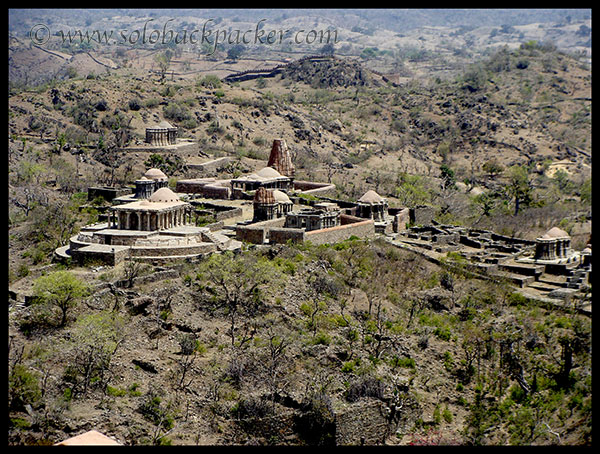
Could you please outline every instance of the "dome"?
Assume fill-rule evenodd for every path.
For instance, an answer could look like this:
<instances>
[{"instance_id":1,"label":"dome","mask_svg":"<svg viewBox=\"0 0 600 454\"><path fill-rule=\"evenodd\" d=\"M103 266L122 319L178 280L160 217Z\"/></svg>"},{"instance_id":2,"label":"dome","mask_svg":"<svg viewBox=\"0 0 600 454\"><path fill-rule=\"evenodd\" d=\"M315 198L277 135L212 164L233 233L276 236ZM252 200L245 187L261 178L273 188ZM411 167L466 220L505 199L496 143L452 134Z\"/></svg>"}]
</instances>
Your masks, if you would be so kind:
<instances>
[{"instance_id":1,"label":"dome","mask_svg":"<svg viewBox=\"0 0 600 454\"><path fill-rule=\"evenodd\" d=\"M150 197L149 201L155 203L176 202L180 201L179 197L170 189L166 187L163 187L158 190Z\"/></svg>"},{"instance_id":2,"label":"dome","mask_svg":"<svg viewBox=\"0 0 600 454\"><path fill-rule=\"evenodd\" d=\"M171 124L164 120L160 122L160 123L152 125L146 129L155 130L163 130L176 129Z\"/></svg>"},{"instance_id":3,"label":"dome","mask_svg":"<svg viewBox=\"0 0 600 454\"><path fill-rule=\"evenodd\" d=\"M544 234L541 238L544 239L568 238L570 238L569 234L567 233L563 230L557 227L553 227Z\"/></svg>"},{"instance_id":4,"label":"dome","mask_svg":"<svg viewBox=\"0 0 600 454\"><path fill-rule=\"evenodd\" d=\"M273 196L275 200L276 201L280 203L291 203L291 201L287 195L287 194L282 191L278 190L273 190Z\"/></svg>"},{"instance_id":5,"label":"dome","mask_svg":"<svg viewBox=\"0 0 600 454\"><path fill-rule=\"evenodd\" d=\"M377 204L382 203L384 199L378 194L374 191L373 190L369 190L357 201L363 203Z\"/></svg>"},{"instance_id":6,"label":"dome","mask_svg":"<svg viewBox=\"0 0 600 454\"><path fill-rule=\"evenodd\" d=\"M144 175L146 178L154 180L161 179L166 179L167 177L160 169L154 168L150 168Z\"/></svg>"},{"instance_id":7,"label":"dome","mask_svg":"<svg viewBox=\"0 0 600 454\"><path fill-rule=\"evenodd\" d=\"M256 173L259 177L268 178L277 178L282 176L278 171L270 167L265 167Z\"/></svg>"},{"instance_id":8,"label":"dome","mask_svg":"<svg viewBox=\"0 0 600 454\"><path fill-rule=\"evenodd\" d=\"M164 120L163 121L159 123L156 127L158 129L175 129L171 124Z\"/></svg>"}]
</instances>

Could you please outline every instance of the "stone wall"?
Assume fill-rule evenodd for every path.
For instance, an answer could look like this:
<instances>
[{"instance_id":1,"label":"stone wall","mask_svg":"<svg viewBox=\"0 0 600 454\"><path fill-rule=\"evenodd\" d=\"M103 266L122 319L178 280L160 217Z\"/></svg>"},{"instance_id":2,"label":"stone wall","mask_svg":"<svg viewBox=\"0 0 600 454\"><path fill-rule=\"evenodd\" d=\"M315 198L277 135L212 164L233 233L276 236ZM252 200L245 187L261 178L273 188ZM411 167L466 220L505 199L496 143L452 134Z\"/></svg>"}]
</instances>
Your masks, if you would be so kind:
<instances>
[{"instance_id":1,"label":"stone wall","mask_svg":"<svg viewBox=\"0 0 600 454\"><path fill-rule=\"evenodd\" d=\"M375 234L374 222L371 220L360 220L362 221L330 228L308 232L305 233L304 238L305 241L309 241L314 244L336 243L354 236L361 238L372 238Z\"/></svg>"},{"instance_id":2,"label":"stone wall","mask_svg":"<svg viewBox=\"0 0 600 454\"><path fill-rule=\"evenodd\" d=\"M177 180L175 191L176 193L198 194L210 198L229 199L231 196L231 188L228 186L221 186L221 180L215 180L214 178L198 179Z\"/></svg>"},{"instance_id":3,"label":"stone wall","mask_svg":"<svg viewBox=\"0 0 600 454\"><path fill-rule=\"evenodd\" d=\"M434 211L433 207L422 205L424 206L417 206L410 209L410 220L412 224L417 225L426 225L431 224L434 216Z\"/></svg>"},{"instance_id":4,"label":"stone wall","mask_svg":"<svg viewBox=\"0 0 600 454\"><path fill-rule=\"evenodd\" d=\"M273 228L269 230L269 244L284 244L291 240L293 242L300 243L304 241L306 236L306 233L304 229L290 228Z\"/></svg>"},{"instance_id":5,"label":"stone wall","mask_svg":"<svg viewBox=\"0 0 600 454\"><path fill-rule=\"evenodd\" d=\"M327 183L312 182L308 181L298 180L294 180L293 184L295 190L299 190L306 194L311 194L317 196L322 196L327 194L334 195L336 191L335 185Z\"/></svg>"},{"instance_id":6,"label":"stone wall","mask_svg":"<svg viewBox=\"0 0 600 454\"><path fill-rule=\"evenodd\" d=\"M272 228L281 228L285 223L285 217L269 220L246 225L238 225L236 228L236 240L248 242L255 244L263 244L268 237L269 233Z\"/></svg>"},{"instance_id":7,"label":"stone wall","mask_svg":"<svg viewBox=\"0 0 600 454\"><path fill-rule=\"evenodd\" d=\"M390 426L385 416L384 403L378 400L369 399L367 400L361 400L336 413L335 417L336 425L335 443L337 446L344 445L375 445L382 444L389 433Z\"/></svg>"},{"instance_id":8,"label":"stone wall","mask_svg":"<svg viewBox=\"0 0 600 454\"><path fill-rule=\"evenodd\" d=\"M407 207L399 210L393 214L394 218L393 223L393 232L397 233L401 232L405 230L407 225L410 221L410 211Z\"/></svg>"},{"instance_id":9,"label":"stone wall","mask_svg":"<svg viewBox=\"0 0 600 454\"><path fill-rule=\"evenodd\" d=\"M154 257L177 256L182 256L214 252L217 250L217 246L213 243L204 242L190 245L159 247L161 246L153 247L149 246L143 247L139 247L135 246L131 248L132 255L135 257Z\"/></svg>"}]
</instances>

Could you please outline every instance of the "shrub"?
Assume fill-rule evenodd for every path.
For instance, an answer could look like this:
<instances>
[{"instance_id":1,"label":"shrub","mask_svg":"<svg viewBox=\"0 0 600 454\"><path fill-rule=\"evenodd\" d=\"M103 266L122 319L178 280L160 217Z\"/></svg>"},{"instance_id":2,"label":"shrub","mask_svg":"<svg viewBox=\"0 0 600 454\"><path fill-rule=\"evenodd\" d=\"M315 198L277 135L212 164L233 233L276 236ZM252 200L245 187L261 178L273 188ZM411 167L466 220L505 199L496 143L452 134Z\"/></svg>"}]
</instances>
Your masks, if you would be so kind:
<instances>
[{"instance_id":1,"label":"shrub","mask_svg":"<svg viewBox=\"0 0 600 454\"><path fill-rule=\"evenodd\" d=\"M38 401L41 396L41 392L39 388L38 379L37 375L22 364L16 364L11 370L8 378L9 390L9 408L16 409L22 409L25 405L34 404Z\"/></svg>"},{"instance_id":2,"label":"shrub","mask_svg":"<svg viewBox=\"0 0 600 454\"><path fill-rule=\"evenodd\" d=\"M133 99L128 102L128 106L129 110L136 111L138 111L142 108L140 100L136 99Z\"/></svg>"}]
</instances>

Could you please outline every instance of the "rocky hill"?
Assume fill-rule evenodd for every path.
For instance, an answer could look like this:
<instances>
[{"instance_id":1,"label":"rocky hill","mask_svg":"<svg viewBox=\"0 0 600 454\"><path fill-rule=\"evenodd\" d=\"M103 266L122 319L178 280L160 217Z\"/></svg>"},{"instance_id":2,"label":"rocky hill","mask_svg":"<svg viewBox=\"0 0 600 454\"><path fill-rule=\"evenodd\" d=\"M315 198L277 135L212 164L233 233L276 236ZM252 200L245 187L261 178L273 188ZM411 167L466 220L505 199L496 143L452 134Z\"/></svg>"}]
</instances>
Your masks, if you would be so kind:
<instances>
[{"instance_id":1,"label":"rocky hill","mask_svg":"<svg viewBox=\"0 0 600 454\"><path fill-rule=\"evenodd\" d=\"M42 291L40 276L60 277L51 253L83 225L96 220L103 203L86 201L87 187L100 184L128 185L150 166L160 167L172 180L196 175L193 164L228 155L233 162L209 175L237 175L265 166L272 138L284 138L293 155L297 177L336 183L339 198L355 200L369 188L388 198L391 206L433 205L438 221L489 228L505 235L532 239L556 224L570 231L574 248L582 249L591 236L591 68L583 61L546 44L527 41L516 49L503 48L449 76L403 80L371 71L357 58L306 59L283 64L281 73L232 83L223 82L224 75L249 69L236 63L210 62L212 70L188 75L158 71L156 63L100 72L72 73L35 87L12 86L9 98L9 444L50 444L92 428L107 433L125 444L275 444L279 445L388 444L591 444L591 318L567 307L558 309L524 298L505 283L472 280L466 268L446 268L381 240L365 243L358 239L327 246L293 245L248 251L235 259L224 254L198 263L180 263L169 269L127 263L114 268L71 267L68 274L91 286L64 306L65 324L59 323L62 309ZM179 127L180 146L160 151L143 148L144 128L164 119ZM154 61L143 49L139 60ZM515 213L515 197L522 208Z\"/></svg>"}]
</instances>

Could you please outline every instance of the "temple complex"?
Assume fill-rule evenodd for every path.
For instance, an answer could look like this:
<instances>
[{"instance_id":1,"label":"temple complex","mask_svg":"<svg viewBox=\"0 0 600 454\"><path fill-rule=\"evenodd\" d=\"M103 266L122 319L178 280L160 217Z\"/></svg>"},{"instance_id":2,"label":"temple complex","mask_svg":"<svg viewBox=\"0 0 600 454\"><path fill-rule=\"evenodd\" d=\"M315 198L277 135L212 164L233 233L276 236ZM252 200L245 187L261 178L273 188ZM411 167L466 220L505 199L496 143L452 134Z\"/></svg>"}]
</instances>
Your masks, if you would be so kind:
<instances>
[{"instance_id":1,"label":"temple complex","mask_svg":"<svg viewBox=\"0 0 600 454\"><path fill-rule=\"evenodd\" d=\"M266 245L308 242L316 245L334 243L354 237L371 238L379 234L395 245L421 253L433 260L445 259L447 253L455 253L466 259L465 268L479 276L494 279L503 279L522 289L536 290L552 298L565 298L589 285L591 273L591 237L586 248L581 252L572 250L570 235L555 226L534 241L500 235L490 231L440 224L435 221L435 209L430 206L422 206L390 208L387 199L370 189L356 201L339 200L328 197L335 193L335 187L330 184L296 180L290 152L284 140L276 139L273 143L267 167L233 179L210 177L177 180L175 191L168 188L168 178L160 169L149 169L135 183L135 192L114 197L106 221L83 227L79 233L71 238L69 246L57 249L57 254L84 263L95 259L114 265L127 257L158 262L180 259L193 259L218 251L239 249L243 242ZM90 188L89 198L104 194L108 188ZM200 219L205 227L195 225ZM245 207L250 204L252 208L251 214Z\"/></svg>"}]
</instances>

